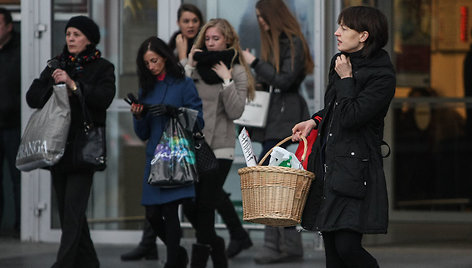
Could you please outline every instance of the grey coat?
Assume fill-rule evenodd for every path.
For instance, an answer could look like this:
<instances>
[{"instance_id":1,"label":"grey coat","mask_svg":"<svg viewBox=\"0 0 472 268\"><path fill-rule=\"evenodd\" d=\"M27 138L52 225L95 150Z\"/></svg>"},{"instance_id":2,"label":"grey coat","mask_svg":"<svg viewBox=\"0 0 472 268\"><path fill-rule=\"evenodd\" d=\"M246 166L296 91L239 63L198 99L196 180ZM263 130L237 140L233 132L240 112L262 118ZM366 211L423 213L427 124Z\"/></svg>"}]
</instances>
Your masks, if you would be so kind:
<instances>
[{"instance_id":1,"label":"grey coat","mask_svg":"<svg viewBox=\"0 0 472 268\"><path fill-rule=\"evenodd\" d=\"M203 116L205 123L205 127L203 131L206 140L212 149L229 148L234 148L236 135L235 126L233 121L241 116L244 110L247 95L248 85L248 80L247 75L243 66L239 64L235 64L232 68L232 83L225 87L221 83L215 84L208 84L203 81L196 69L189 75L194 81L203 105Z\"/></svg>"}]
</instances>

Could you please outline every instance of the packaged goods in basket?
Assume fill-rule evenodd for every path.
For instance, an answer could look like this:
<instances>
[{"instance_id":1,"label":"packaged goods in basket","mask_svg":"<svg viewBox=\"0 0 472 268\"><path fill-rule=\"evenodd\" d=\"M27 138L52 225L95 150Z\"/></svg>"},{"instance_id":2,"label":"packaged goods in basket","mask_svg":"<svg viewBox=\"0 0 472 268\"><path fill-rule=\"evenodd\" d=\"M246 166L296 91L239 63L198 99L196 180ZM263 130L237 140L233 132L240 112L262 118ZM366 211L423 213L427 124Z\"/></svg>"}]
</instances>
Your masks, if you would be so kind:
<instances>
[{"instance_id":1,"label":"packaged goods in basket","mask_svg":"<svg viewBox=\"0 0 472 268\"><path fill-rule=\"evenodd\" d=\"M294 154L281 147L278 147L278 146L273 148L271 153L270 155L269 166L278 166L292 168L298 169L302 169L303 171L303 167L300 162Z\"/></svg>"},{"instance_id":2,"label":"packaged goods in basket","mask_svg":"<svg viewBox=\"0 0 472 268\"><path fill-rule=\"evenodd\" d=\"M249 222L263 224L271 226L294 226L301 222L301 217L311 183L315 176L313 173L302 169L297 169L284 166L262 166L262 164L274 149L273 148L262 158L256 166L242 168L238 170L241 180L241 191L243 207L243 220ZM306 156L307 142L303 136L305 146L302 158L302 163ZM285 156L281 156L280 163L283 165L289 165L288 160L281 160ZM288 137L275 146L275 148L291 139L291 137Z\"/></svg>"},{"instance_id":3,"label":"packaged goods in basket","mask_svg":"<svg viewBox=\"0 0 472 268\"><path fill-rule=\"evenodd\" d=\"M243 153L246 163L248 167L255 166L257 165L256 158L256 157L253 150L252 143L250 139L249 135L245 127L244 126L238 137Z\"/></svg>"}]
</instances>

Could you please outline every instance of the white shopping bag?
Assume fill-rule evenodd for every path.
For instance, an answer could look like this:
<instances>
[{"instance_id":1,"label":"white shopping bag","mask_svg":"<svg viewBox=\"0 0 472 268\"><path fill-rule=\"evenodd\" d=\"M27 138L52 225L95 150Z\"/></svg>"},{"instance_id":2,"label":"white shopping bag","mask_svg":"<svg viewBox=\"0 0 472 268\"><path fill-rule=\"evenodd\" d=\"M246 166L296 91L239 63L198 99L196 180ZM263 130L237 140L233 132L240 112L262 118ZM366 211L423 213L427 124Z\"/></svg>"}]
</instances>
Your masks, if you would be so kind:
<instances>
[{"instance_id":1,"label":"white shopping bag","mask_svg":"<svg viewBox=\"0 0 472 268\"><path fill-rule=\"evenodd\" d=\"M262 91L256 91L255 98L251 101L247 100L244 111L242 115L239 119L234 120L234 123L243 126L258 127L262 128L266 126L268 111L269 111L270 97L270 92Z\"/></svg>"}]
</instances>

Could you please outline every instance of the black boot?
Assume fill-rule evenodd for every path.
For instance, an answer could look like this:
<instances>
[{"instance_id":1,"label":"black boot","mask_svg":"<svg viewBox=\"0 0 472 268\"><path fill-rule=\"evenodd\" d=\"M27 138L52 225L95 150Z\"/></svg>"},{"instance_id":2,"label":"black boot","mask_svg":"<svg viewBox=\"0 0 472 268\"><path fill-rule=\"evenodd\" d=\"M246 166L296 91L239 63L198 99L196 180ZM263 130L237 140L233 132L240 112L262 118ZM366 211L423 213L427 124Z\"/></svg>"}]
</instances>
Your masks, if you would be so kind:
<instances>
[{"instance_id":1,"label":"black boot","mask_svg":"<svg viewBox=\"0 0 472 268\"><path fill-rule=\"evenodd\" d=\"M252 241L249 236L249 234L245 231L244 230L245 236L239 239L233 238L231 238L226 251L227 257L230 258L234 257L242 251L242 250L247 249L253 245Z\"/></svg>"},{"instance_id":2,"label":"black boot","mask_svg":"<svg viewBox=\"0 0 472 268\"><path fill-rule=\"evenodd\" d=\"M157 260L158 258L157 247L154 243L154 246L150 246L146 247L139 245L134 249L127 253L121 255L121 260L124 261L130 261L143 259L143 258L147 260Z\"/></svg>"},{"instance_id":3,"label":"black boot","mask_svg":"<svg viewBox=\"0 0 472 268\"><path fill-rule=\"evenodd\" d=\"M121 261L128 261L139 260L143 258L149 260L158 260L158 253L156 243L155 244L157 235L152 228L152 227L148 221L149 220L145 220L143 228L143 232L141 241L138 247L127 253L121 255ZM161 238L165 243L165 237Z\"/></svg>"},{"instance_id":4,"label":"black boot","mask_svg":"<svg viewBox=\"0 0 472 268\"><path fill-rule=\"evenodd\" d=\"M183 268L187 267L189 260L187 252L185 248L181 246L180 245L179 252L179 266Z\"/></svg>"},{"instance_id":5,"label":"black boot","mask_svg":"<svg viewBox=\"0 0 472 268\"><path fill-rule=\"evenodd\" d=\"M227 268L228 266L228 261L226 256L224 239L218 236L216 238L211 245L211 258L213 263L213 267L222 268Z\"/></svg>"},{"instance_id":6,"label":"black boot","mask_svg":"<svg viewBox=\"0 0 472 268\"><path fill-rule=\"evenodd\" d=\"M193 268L205 268L210 254L211 248L209 245L197 243L192 245L191 263L190 267ZM214 266L215 268L219 266Z\"/></svg>"}]
</instances>

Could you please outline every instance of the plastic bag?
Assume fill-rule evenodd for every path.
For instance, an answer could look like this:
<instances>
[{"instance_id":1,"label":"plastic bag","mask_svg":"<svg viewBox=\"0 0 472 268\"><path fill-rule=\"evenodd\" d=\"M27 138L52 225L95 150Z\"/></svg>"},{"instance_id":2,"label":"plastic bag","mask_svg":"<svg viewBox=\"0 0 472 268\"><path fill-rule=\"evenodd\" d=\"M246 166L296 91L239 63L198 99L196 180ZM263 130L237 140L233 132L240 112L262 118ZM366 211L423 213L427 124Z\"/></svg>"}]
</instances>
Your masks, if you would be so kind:
<instances>
[{"instance_id":1,"label":"plastic bag","mask_svg":"<svg viewBox=\"0 0 472 268\"><path fill-rule=\"evenodd\" d=\"M301 164L295 155L287 150L277 146L278 147L274 147L270 155L269 166L279 166L293 168L298 169L302 169L303 171L303 168Z\"/></svg>"},{"instance_id":2,"label":"plastic bag","mask_svg":"<svg viewBox=\"0 0 472 268\"><path fill-rule=\"evenodd\" d=\"M177 118L171 117L169 120L165 130L163 133L160 141L156 147L153 158L151 161L151 166L150 175L148 179L148 183L156 186L172 188L190 185L197 182L198 179L196 163L195 151L192 133L184 128Z\"/></svg>"},{"instance_id":3,"label":"plastic bag","mask_svg":"<svg viewBox=\"0 0 472 268\"><path fill-rule=\"evenodd\" d=\"M44 168L56 164L62 157L64 153L71 119L68 94L64 84L53 86L53 92L49 99L43 107L35 111L31 116L25 128L17 154L16 159L16 167L22 171L30 171L39 168Z\"/></svg>"}]
</instances>

